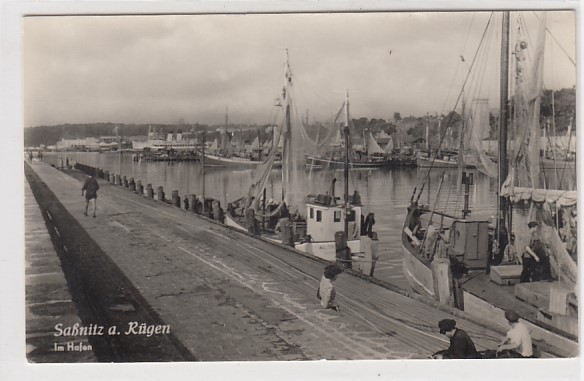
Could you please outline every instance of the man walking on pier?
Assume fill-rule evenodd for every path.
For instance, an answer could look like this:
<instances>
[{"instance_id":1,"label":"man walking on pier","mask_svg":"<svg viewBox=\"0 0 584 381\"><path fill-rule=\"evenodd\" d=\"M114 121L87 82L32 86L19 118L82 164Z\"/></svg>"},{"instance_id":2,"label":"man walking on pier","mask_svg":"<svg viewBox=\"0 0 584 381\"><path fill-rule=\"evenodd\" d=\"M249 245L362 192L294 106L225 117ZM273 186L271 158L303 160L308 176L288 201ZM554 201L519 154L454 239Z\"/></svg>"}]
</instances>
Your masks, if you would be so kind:
<instances>
[{"instance_id":1,"label":"man walking on pier","mask_svg":"<svg viewBox=\"0 0 584 381\"><path fill-rule=\"evenodd\" d=\"M96 218L96 209L97 191L99 188L98 182L90 174L86 179L82 187L82 197L85 192L86 203L84 215L87 216L88 208L90 200L93 199L93 217Z\"/></svg>"}]
</instances>

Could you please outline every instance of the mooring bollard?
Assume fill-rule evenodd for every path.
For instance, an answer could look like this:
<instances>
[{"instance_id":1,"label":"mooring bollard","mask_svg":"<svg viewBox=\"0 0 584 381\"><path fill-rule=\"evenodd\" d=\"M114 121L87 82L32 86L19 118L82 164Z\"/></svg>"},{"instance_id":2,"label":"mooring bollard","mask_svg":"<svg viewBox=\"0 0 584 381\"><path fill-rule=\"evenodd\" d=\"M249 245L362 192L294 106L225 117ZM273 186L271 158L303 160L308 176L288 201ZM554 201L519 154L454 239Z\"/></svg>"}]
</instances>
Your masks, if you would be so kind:
<instances>
[{"instance_id":1,"label":"mooring bollard","mask_svg":"<svg viewBox=\"0 0 584 381\"><path fill-rule=\"evenodd\" d=\"M143 192L144 188L141 182L141 180L137 180L136 183L136 193L143 195Z\"/></svg>"},{"instance_id":2,"label":"mooring bollard","mask_svg":"<svg viewBox=\"0 0 584 381\"><path fill-rule=\"evenodd\" d=\"M133 177L131 177L128 182L128 187L131 191L135 191L136 189L136 185Z\"/></svg>"},{"instance_id":3,"label":"mooring bollard","mask_svg":"<svg viewBox=\"0 0 584 381\"><path fill-rule=\"evenodd\" d=\"M208 218L213 218L212 212L212 203L213 199L211 198L204 198L203 201L203 208L202 215Z\"/></svg>"},{"instance_id":4,"label":"mooring bollard","mask_svg":"<svg viewBox=\"0 0 584 381\"><path fill-rule=\"evenodd\" d=\"M215 199L212 203L213 216L214 220L222 222L221 221L221 213L220 202L216 200Z\"/></svg>"},{"instance_id":5,"label":"mooring bollard","mask_svg":"<svg viewBox=\"0 0 584 381\"><path fill-rule=\"evenodd\" d=\"M159 186L157 189L157 199L160 201L165 201L165 195L163 190L163 186Z\"/></svg>"},{"instance_id":6,"label":"mooring bollard","mask_svg":"<svg viewBox=\"0 0 584 381\"><path fill-rule=\"evenodd\" d=\"M347 238L344 231L339 231L335 233L336 261L338 265L342 266L342 268L352 268L351 259L351 253L350 249L347 245Z\"/></svg>"},{"instance_id":7,"label":"mooring bollard","mask_svg":"<svg viewBox=\"0 0 584 381\"><path fill-rule=\"evenodd\" d=\"M196 213L196 211L197 199L195 194L191 194L190 196L189 194L189 204L191 212Z\"/></svg>"},{"instance_id":8,"label":"mooring bollard","mask_svg":"<svg viewBox=\"0 0 584 381\"><path fill-rule=\"evenodd\" d=\"M146 189L147 196L150 198L154 198L154 192L152 186L152 184L147 184Z\"/></svg>"},{"instance_id":9,"label":"mooring bollard","mask_svg":"<svg viewBox=\"0 0 584 381\"><path fill-rule=\"evenodd\" d=\"M181 201L179 195L178 190L173 190L171 194L172 200L172 205L173 205L180 208L181 204Z\"/></svg>"}]
</instances>

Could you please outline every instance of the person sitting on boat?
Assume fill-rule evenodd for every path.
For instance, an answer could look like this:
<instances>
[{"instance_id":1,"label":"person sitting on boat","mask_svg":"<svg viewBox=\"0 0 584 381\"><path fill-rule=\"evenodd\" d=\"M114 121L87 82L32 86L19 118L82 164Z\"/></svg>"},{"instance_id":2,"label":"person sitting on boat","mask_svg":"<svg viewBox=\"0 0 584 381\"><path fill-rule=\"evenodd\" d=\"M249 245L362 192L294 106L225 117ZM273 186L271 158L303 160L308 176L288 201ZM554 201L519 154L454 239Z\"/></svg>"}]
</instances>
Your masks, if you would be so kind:
<instances>
[{"instance_id":1,"label":"person sitting on boat","mask_svg":"<svg viewBox=\"0 0 584 381\"><path fill-rule=\"evenodd\" d=\"M436 225L430 225L427 230L425 239L423 245L423 251L424 257L428 260L432 260L435 254L437 246L438 239L440 235L440 227Z\"/></svg>"},{"instance_id":2,"label":"person sitting on boat","mask_svg":"<svg viewBox=\"0 0 584 381\"><path fill-rule=\"evenodd\" d=\"M491 265L496 266L500 265L503 262L504 252L508 244L508 235L507 230L502 224L499 228L499 232L496 240L496 244L493 242L493 249L494 251L493 256L493 260Z\"/></svg>"},{"instance_id":3,"label":"person sitting on boat","mask_svg":"<svg viewBox=\"0 0 584 381\"><path fill-rule=\"evenodd\" d=\"M317 295L321 302L321 306L326 309L332 309L336 311L340 310L338 305L335 300L336 292L334 288L333 282L337 280L339 274L343 273L343 269L335 264L333 264L325 267L323 275L321 278Z\"/></svg>"},{"instance_id":4,"label":"person sitting on boat","mask_svg":"<svg viewBox=\"0 0 584 381\"><path fill-rule=\"evenodd\" d=\"M434 354L432 358L439 359L475 359L479 357L474 343L466 331L456 328L456 321L452 319L444 319L439 321L438 326L440 330L440 334L445 335L450 339L450 345L448 349L440 351Z\"/></svg>"},{"instance_id":5,"label":"person sitting on boat","mask_svg":"<svg viewBox=\"0 0 584 381\"><path fill-rule=\"evenodd\" d=\"M518 264L519 260L517 256L517 251L515 247L515 234L512 233L510 237L510 241L508 245L505 247L503 254L503 258L502 263L505 264Z\"/></svg>"},{"instance_id":6,"label":"person sitting on boat","mask_svg":"<svg viewBox=\"0 0 584 381\"><path fill-rule=\"evenodd\" d=\"M529 358L533 357L532 341L529 330L525 323L519 320L519 315L514 310L506 310L505 316L511 328L507 333L505 337L499 345L496 351L498 357Z\"/></svg>"},{"instance_id":7,"label":"person sitting on boat","mask_svg":"<svg viewBox=\"0 0 584 381\"><path fill-rule=\"evenodd\" d=\"M525 250L520 258L520 262L523 267L522 272L520 276L520 282L531 282L533 273L534 272L536 263L540 261L540 255L544 249L543 244L539 239L537 235L537 230L538 224L534 221L530 221L528 226L531 236L529 244L525 248Z\"/></svg>"},{"instance_id":8,"label":"person sitting on boat","mask_svg":"<svg viewBox=\"0 0 584 381\"><path fill-rule=\"evenodd\" d=\"M405 228L405 231L410 241L414 246L418 246L422 243L419 241L423 239L423 232L421 231L422 225L420 212L417 209L412 212L412 215L408 227Z\"/></svg>"},{"instance_id":9,"label":"person sitting on boat","mask_svg":"<svg viewBox=\"0 0 584 381\"><path fill-rule=\"evenodd\" d=\"M356 190L355 190L352 196L352 203L355 205L361 205L361 197L358 191Z\"/></svg>"},{"instance_id":10,"label":"person sitting on boat","mask_svg":"<svg viewBox=\"0 0 584 381\"><path fill-rule=\"evenodd\" d=\"M367 217L366 217L364 222L365 226L365 231L366 235L370 238L372 237L373 230L373 226L375 223L374 213L368 213Z\"/></svg>"}]
</instances>

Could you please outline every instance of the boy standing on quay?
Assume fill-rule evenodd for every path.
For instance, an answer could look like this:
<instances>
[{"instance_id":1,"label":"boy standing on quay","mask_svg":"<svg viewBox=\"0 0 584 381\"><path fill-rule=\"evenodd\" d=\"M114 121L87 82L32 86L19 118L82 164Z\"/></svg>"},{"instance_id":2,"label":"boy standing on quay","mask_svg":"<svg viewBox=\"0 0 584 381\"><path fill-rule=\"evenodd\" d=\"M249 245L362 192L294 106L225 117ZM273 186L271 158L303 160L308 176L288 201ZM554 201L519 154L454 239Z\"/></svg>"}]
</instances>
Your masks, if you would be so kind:
<instances>
[{"instance_id":1,"label":"boy standing on quay","mask_svg":"<svg viewBox=\"0 0 584 381\"><path fill-rule=\"evenodd\" d=\"M86 203L84 215L87 216L88 208L90 200L93 199L93 217L96 218L96 209L97 191L99 188L98 182L90 174L86 179L82 187L82 195L83 197L85 192Z\"/></svg>"}]
</instances>

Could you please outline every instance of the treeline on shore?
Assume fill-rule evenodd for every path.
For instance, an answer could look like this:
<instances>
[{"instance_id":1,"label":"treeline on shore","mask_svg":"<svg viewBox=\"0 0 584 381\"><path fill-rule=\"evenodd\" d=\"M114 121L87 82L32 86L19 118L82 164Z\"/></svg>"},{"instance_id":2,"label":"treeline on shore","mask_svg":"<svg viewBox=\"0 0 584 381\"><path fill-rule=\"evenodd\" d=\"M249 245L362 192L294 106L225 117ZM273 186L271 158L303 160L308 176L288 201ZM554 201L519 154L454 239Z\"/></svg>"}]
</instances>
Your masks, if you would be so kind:
<instances>
[{"instance_id":1,"label":"treeline on shore","mask_svg":"<svg viewBox=\"0 0 584 381\"><path fill-rule=\"evenodd\" d=\"M150 128L157 132L167 133L178 132L200 134L204 132L208 139L213 139L218 133L218 129L226 126L199 124L187 124L183 123L171 124L129 124L109 122L102 123L64 124L47 126L43 125L24 129L24 146L54 145L63 138L68 139L80 139L89 137L112 136L118 135L127 137L132 136L146 136ZM355 136L361 135L363 129L369 129L374 133L382 131L388 134L400 134L400 140L413 141L425 137L426 124L430 126L430 134L434 137L444 133L447 127L452 127L454 139L458 134L458 128L463 119L461 115L454 111L444 115L409 116L402 118L399 112L395 112L392 122L379 118L371 118L361 117L352 119L351 134ZM573 117L572 131L576 131L576 88L572 87L555 91L545 90L541 102L541 121L549 120L554 114L555 134L565 134ZM251 139L259 134L263 139L269 129L269 125L248 125L228 124L229 131L241 130L244 138ZM315 122L308 126L310 135L322 135L326 126L319 122ZM491 114L491 136L496 137L498 115Z\"/></svg>"}]
</instances>

